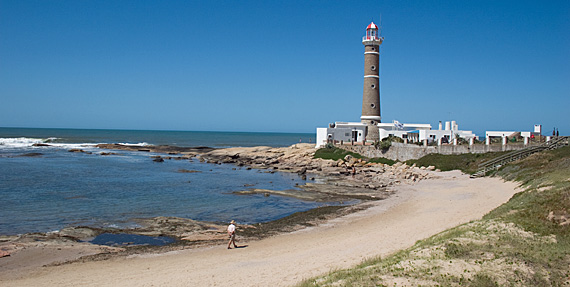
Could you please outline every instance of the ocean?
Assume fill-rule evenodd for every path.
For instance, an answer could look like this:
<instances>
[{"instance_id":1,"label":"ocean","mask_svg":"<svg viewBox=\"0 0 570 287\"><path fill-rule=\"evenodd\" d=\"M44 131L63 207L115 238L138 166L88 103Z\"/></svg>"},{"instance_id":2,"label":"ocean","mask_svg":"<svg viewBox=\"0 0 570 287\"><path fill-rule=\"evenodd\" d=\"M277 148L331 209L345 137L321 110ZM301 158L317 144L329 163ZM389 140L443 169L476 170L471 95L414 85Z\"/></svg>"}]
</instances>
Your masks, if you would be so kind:
<instances>
[{"instance_id":1,"label":"ocean","mask_svg":"<svg viewBox=\"0 0 570 287\"><path fill-rule=\"evenodd\" d=\"M11 235L35 232L49 232L72 226L110 227L123 228L136 227L136 219L163 216L171 216L223 223L233 220L248 224L275 220L296 212L308 210L319 206L340 204L335 202L325 203L309 202L287 197L255 195L238 195L233 192L251 188L282 190L289 189L305 182L296 174L276 172L270 173L260 170L242 168L232 165L220 165L200 162L196 160L167 160L161 163L153 162L150 157L157 154L140 152L113 151L116 155L101 155L105 150L94 148L95 143L116 143L150 145L170 145L190 147L203 146L222 148L227 147L269 146L282 147L301 142L314 142L314 134L298 133L197 132L183 131L161 131L0 128L0 196L1 200L0 217L0 235ZM70 149L83 149L85 153L69 152ZM199 171L194 173L181 173L181 169ZM46 143L50 146L32 146L36 143Z\"/></svg>"}]
</instances>

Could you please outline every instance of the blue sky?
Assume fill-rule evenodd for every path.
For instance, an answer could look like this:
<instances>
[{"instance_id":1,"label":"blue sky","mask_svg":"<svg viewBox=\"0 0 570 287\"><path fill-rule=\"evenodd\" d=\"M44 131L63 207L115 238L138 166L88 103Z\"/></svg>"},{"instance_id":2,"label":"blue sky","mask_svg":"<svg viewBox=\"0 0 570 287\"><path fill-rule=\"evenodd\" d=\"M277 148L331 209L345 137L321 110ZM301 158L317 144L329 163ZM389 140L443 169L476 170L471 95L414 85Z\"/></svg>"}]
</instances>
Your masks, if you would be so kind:
<instances>
[{"instance_id":1,"label":"blue sky","mask_svg":"<svg viewBox=\"0 0 570 287\"><path fill-rule=\"evenodd\" d=\"M0 0L0 127L31 127L290 132L312 132L335 121L359 121L362 102L364 48L361 41L369 21L382 22L381 107L383 122L430 123L436 129L438 121L456 120L461 128L481 133L486 130L531 130L534 124L542 124L545 135L557 126L562 134L570 134L570 1L161 1L48 1Z\"/></svg>"}]
</instances>

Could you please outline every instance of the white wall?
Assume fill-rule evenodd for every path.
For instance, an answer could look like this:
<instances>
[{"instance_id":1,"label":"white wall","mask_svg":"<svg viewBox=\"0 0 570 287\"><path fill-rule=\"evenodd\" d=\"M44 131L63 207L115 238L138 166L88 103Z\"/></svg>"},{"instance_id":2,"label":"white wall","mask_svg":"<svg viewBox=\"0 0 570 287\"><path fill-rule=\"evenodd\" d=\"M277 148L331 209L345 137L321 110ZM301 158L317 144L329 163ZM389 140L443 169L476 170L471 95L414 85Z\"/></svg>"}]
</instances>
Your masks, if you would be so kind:
<instances>
[{"instance_id":1,"label":"white wall","mask_svg":"<svg viewBox=\"0 0 570 287\"><path fill-rule=\"evenodd\" d=\"M327 136L327 128L317 128L316 137L316 148L319 148L325 145L326 144Z\"/></svg>"},{"instance_id":2,"label":"white wall","mask_svg":"<svg viewBox=\"0 0 570 287\"><path fill-rule=\"evenodd\" d=\"M516 133L513 131L486 131L486 137L498 137L509 136L514 133Z\"/></svg>"}]
</instances>

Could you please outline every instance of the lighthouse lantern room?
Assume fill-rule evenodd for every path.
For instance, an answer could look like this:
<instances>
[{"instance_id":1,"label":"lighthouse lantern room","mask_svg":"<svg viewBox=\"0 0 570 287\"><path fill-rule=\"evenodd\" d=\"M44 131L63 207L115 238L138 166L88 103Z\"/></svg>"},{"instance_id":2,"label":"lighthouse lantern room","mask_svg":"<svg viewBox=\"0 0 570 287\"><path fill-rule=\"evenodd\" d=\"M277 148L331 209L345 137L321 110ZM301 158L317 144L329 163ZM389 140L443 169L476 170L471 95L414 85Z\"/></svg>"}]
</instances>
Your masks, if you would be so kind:
<instances>
[{"instance_id":1,"label":"lighthouse lantern room","mask_svg":"<svg viewBox=\"0 0 570 287\"><path fill-rule=\"evenodd\" d=\"M378 40L378 27L372 22L371 24L367 26L366 35L363 40Z\"/></svg>"}]
</instances>

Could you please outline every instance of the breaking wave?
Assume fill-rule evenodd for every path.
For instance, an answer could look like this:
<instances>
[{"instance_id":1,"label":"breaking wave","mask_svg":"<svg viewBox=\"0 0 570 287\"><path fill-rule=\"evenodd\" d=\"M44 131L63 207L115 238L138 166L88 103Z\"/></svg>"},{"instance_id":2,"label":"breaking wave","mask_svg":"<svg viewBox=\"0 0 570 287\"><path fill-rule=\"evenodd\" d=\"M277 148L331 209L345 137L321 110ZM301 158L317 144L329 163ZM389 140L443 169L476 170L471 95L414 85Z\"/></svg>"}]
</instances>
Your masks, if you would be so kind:
<instances>
[{"instance_id":1,"label":"breaking wave","mask_svg":"<svg viewBox=\"0 0 570 287\"><path fill-rule=\"evenodd\" d=\"M46 145L44 147L67 148L86 148L93 147L96 145L92 143L79 143L81 144L73 143L66 143L56 142L61 139L53 137L41 139L42 138L35 138L20 137L16 138L0 138L0 149L15 149L32 148L37 146L40 144Z\"/></svg>"}]
</instances>

